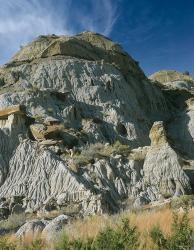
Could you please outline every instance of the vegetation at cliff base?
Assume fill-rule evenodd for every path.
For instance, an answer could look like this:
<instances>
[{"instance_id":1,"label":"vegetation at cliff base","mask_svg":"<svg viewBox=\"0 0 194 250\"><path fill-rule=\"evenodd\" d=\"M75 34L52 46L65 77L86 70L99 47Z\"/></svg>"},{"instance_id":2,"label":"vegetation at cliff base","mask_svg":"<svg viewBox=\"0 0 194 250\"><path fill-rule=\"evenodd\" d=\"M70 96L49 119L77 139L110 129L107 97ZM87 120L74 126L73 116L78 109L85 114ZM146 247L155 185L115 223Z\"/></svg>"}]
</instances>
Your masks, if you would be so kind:
<instances>
[{"instance_id":1,"label":"vegetation at cliff base","mask_svg":"<svg viewBox=\"0 0 194 250\"><path fill-rule=\"evenodd\" d=\"M13 237L1 238L0 241L0 249L3 250L103 250L149 250L190 250L194 249L194 232L193 221L190 220L191 215L187 211L180 214L172 212L169 210L163 210L156 212L146 213L144 212L140 215L131 215L122 219L122 216L118 217L108 217L108 220L105 220L104 225L96 234L94 231L92 226L96 225L96 229L105 219L101 217L91 218L93 217L87 219L88 222L80 221L80 227L82 224L82 230L79 235L73 235L71 231L65 230L59 235L56 238L53 242L47 242L42 238L27 237L19 240ZM78 222L75 222L75 230L78 234L79 226ZM161 224L162 221L166 221L166 225ZM134 216L136 221L137 227L134 223ZM90 230L91 235L88 234L88 230Z\"/></svg>"}]
</instances>

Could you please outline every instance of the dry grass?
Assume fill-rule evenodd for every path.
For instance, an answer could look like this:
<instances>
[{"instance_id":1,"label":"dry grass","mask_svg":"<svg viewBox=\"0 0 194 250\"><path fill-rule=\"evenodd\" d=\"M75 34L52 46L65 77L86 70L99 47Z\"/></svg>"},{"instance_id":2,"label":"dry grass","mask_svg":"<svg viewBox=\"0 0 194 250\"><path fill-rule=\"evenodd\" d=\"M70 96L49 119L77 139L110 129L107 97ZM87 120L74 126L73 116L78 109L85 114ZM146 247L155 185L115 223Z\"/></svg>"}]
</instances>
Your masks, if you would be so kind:
<instances>
[{"instance_id":1,"label":"dry grass","mask_svg":"<svg viewBox=\"0 0 194 250\"><path fill-rule=\"evenodd\" d=\"M158 224L161 228L163 232L167 234L171 232L170 231L172 220L172 211L169 209L165 209L154 212L152 211L153 212L146 211L140 214L135 214L129 215L129 218L132 224L136 225L140 232L148 232L154 225Z\"/></svg>"},{"instance_id":2,"label":"dry grass","mask_svg":"<svg viewBox=\"0 0 194 250\"><path fill-rule=\"evenodd\" d=\"M6 241L10 247L10 245L12 245L14 246L14 250L51 250L50 243L48 247L48 245L41 237L41 235L40 235L35 238L34 235L30 234L27 235L21 239L16 238L15 235L9 236ZM12 250L12 248L5 248L5 249L9 250L8 249Z\"/></svg>"},{"instance_id":3,"label":"dry grass","mask_svg":"<svg viewBox=\"0 0 194 250\"><path fill-rule=\"evenodd\" d=\"M144 249L151 250L149 249L156 249L149 235L150 231L154 225L159 225L161 229L165 235L169 235L171 232L171 227L173 220L173 211L168 208L164 208L157 211L145 211L138 213L128 213L126 212L118 215L112 216L102 215L104 216L94 216L80 220L75 221L72 225L65 230L66 234L68 235L70 239L79 239L77 238L86 239L89 237L95 238L99 232L108 226L115 227L120 222L122 218L129 218L131 225L135 225L140 233L140 243L139 250ZM194 229L194 211L190 211L189 216L191 224ZM180 215L181 217L181 212Z\"/></svg>"},{"instance_id":4,"label":"dry grass","mask_svg":"<svg viewBox=\"0 0 194 250\"><path fill-rule=\"evenodd\" d=\"M173 211L168 208L163 208L159 210L146 211L142 211L137 213L132 213L126 212L119 214L111 216L106 215L98 216L93 216L82 219L78 219L73 222L65 228L64 232L70 240L79 239L95 238L99 232L109 226L114 228L121 222L122 218L128 218L131 225L136 225L137 229L140 234L140 244L136 250L145 250L156 249L149 235L150 230L152 229L154 225L159 225L161 229L165 235L169 235L171 232L171 227L173 220ZM31 246L36 243L34 243L34 237L29 235L24 238L22 243L17 241L15 237L9 237L9 242L15 243L17 242L18 250L25 246ZM194 211L191 210L189 213L190 223L194 229ZM51 241L47 247L43 240L42 242L43 245L41 249L49 250L54 248L51 247ZM179 216L181 216L182 212L179 212Z\"/></svg>"},{"instance_id":5,"label":"dry grass","mask_svg":"<svg viewBox=\"0 0 194 250\"><path fill-rule=\"evenodd\" d=\"M8 229L12 230L10 229L14 229L20 226L25 223L26 219L26 215L23 213L21 214L13 214L9 216L7 220L4 220L0 221L0 228Z\"/></svg>"},{"instance_id":6,"label":"dry grass","mask_svg":"<svg viewBox=\"0 0 194 250\"><path fill-rule=\"evenodd\" d=\"M85 239L93 237L96 237L97 233L106 227L109 226L114 226L113 222L109 216L104 215L102 216L93 216L86 218L82 220L77 220L68 227L65 231L70 238L71 239L75 239L80 238Z\"/></svg>"},{"instance_id":7,"label":"dry grass","mask_svg":"<svg viewBox=\"0 0 194 250\"><path fill-rule=\"evenodd\" d=\"M172 211L169 209L163 209L158 211L146 211L139 213L123 213L118 215L112 216L102 215L104 216L94 216L86 218L82 220L77 220L68 228L66 230L67 235L72 239L81 238L94 237L103 229L108 226L114 227L120 222L122 218L128 218L131 224L136 226L141 233L147 233L154 225L158 224L161 228L164 233L169 234L171 226L172 220ZM194 211L190 212L191 221L194 227L194 219L191 218L194 214Z\"/></svg>"}]
</instances>

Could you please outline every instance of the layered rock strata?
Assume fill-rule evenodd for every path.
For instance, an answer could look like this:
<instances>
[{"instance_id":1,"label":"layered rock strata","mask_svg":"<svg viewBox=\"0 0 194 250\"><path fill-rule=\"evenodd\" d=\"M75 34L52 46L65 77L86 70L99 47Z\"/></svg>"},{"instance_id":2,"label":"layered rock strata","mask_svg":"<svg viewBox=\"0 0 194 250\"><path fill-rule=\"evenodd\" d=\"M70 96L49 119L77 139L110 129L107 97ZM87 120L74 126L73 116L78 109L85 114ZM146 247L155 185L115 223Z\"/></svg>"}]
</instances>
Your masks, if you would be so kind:
<instances>
[{"instance_id":1,"label":"layered rock strata","mask_svg":"<svg viewBox=\"0 0 194 250\"><path fill-rule=\"evenodd\" d=\"M105 37L95 33L85 32L72 37L62 36L41 36L21 49L7 64L0 68L0 205L5 214L10 214L17 203L26 212L49 212L53 210L62 210L73 214L84 215L108 212L116 212L129 206L140 206L156 200L163 199L192 192L191 187L191 175L185 169L185 164L192 166L193 149L192 104L192 89L173 88L171 84L163 84L147 79L143 72L135 61L117 44ZM92 145L96 145L98 152L91 152ZM13 202L14 197L18 198L20 202Z\"/></svg>"}]
</instances>

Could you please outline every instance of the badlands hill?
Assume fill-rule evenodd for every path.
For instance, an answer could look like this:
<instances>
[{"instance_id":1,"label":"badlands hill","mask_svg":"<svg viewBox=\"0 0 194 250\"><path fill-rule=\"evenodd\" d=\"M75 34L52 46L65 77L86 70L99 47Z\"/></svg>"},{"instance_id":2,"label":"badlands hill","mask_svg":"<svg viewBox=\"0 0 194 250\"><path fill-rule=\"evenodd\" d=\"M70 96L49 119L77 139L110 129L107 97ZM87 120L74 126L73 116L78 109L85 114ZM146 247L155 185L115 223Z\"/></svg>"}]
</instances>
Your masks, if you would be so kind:
<instances>
[{"instance_id":1,"label":"badlands hill","mask_svg":"<svg viewBox=\"0 0 194 250\"><path fill-rule=\"evenodd\" d=\"M157 72L150 76L149 78L152 80L157 81L163 84L168 85L170 84L176 88L177 87L182 88L186 87L185 88L193 89L194 79L192 76L190 76L188 72L184 73L181 73L174 70L164 70Z\"/></svg>"},{"instance_id":2,"label":"badlands hill","mask_svg":"<svg viewBox=\"0 0 194 250\"><path fill-rule=\"evenodd\" d=\"M82 216L99 213L113 213L129 207L138 207L158 200L163 201L167 198L194 192L194 160L194 114L193 79L185 76L180 78L180 72L159 72L147 79L137 62L118 45L102 35L89 32L85 32L71 37L65 36L41 36L19 50L9 62L0 68L0 208L1 218L5 218L9 215L16 212L39 214L58 210L77 216Z\"/></svg>"}]
</instances>

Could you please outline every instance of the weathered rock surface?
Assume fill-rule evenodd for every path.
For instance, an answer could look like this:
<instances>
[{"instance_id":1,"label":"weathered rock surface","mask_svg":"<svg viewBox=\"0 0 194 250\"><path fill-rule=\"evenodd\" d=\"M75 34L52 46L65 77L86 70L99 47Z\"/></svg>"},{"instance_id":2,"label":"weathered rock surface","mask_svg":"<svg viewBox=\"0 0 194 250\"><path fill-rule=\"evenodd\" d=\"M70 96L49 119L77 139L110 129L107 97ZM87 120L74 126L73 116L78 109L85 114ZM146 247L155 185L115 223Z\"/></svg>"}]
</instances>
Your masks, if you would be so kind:
<instances>
[{"instance_id":1,"label":"weathered rock surface","mask_svg":"<svg viewBox=\"0 0 194 250\"><path fill-rule=\"evenodd\" d=\"M0 207L10 213L23 210L27 212L43 212L48 213L54 210L65 210L68 214L85 215L107 212L116 212L126 206L128 200L134 201L134 206L139 206L159 199L192 192L190 175L185 169L185 161L191 168L194 155L193 101L192 84L191 77L177 78L178 73L169 74L168 84L163 76L157 74L151 77L152 81L148 80L138 65L121 47L105 37L91 32L85 32L72 37L62 36L41 36L20 50L7 64L0 68L0 197L5 201L0 201ZM129 155L114 153L99 155L97 151L92 159L84 159L82 153L91 144L98 143L112 145L118 140L132 149ZM35 221L21 229L20 236L26 231L38 232L46 229L44 223ZM179 84L174 87L174 81L184 81L190 84L186 88ZM19 203L10 202L11 197L22 197ZM80 163L79 168L75 170L75 159L78 155ZM155 83L156 79L161 84Z\"/></svg>"},{"instance_id":2,"label":"weathered rock surface","mask_svg":"<svg viewBox=\"0 0 194 250\"><path fill-rule=\"evenodd\" d=\"M172 70L162 70L164 71L159 71L155 73L149 77L152 80L157 81L161 83L167 85L171 85L173 88L173 84L175 88L185 88L192 89L193 87L194 82L194 78L192 76L182 73Z\"/></svg>"},{"instance_id":3,"label":"weathered rock surface","mask_svg":"<svg viewBox=\"0 0 194 250\"><path fill-rule=\"evenodd\" d=\"M48 223L46 220L34 220L32 221L26 222L24 225L19 228L19 229L16 233L16 237L21 237L30 236L35 238L40 237L41 234L43 230Z\"/></svg>"},{"instance_id":4,"label":"weathered rock surface","mask_svg":"<svg viewBox=\"0 0 194 250\"><path fill-rule=\"evenodd\" d=\"M150 132L151 146L146 155L143 168L144 170L144 181L150 185L149 189L155 190L154 192L156 196L161 195L165 198L166 197L170 197L174 195L179 195L191 192L191 188L190 183L188 176L184 173L183 168L183 163L181 157L174 151L170 145L167 140L166 133L162 122L155 122ZM160 197L156 197L157 199Z\"/></svg>"},{"instance_id":5,"label":"weathered rock surface","mask_svg":"<svg viewBox=\"0 0 194 250\"><path fill-rule=\"evenodd\" d=\"M28 221L18 229L16 233L15 232L16 237L20 238L29 237L38 238L36 237L41 237L45 239L49 242L49 241L54 240L57 235L58 234L62 231L67 223L69 223L70 219L67 215L62 214L51 220L43 220L45 219L39 220L37 219Z\"/></svg>"},{"instance_id":6,"label":"weathered rock surface","mask_svg":"<svg viewBox=\"0 0 194 250\"><path fill-rule=\"evenodd\" d=\"M172 113L172 117L167 122L167 132L171 140L178 150L184 155L189 158L193 160L194 158L194 137L193 130L194 132L193 121L193 103L194 77L175 71L160 71L150 76L151 80L157 81L161 84L161 88L165 88L163 92L166 97L166 100L170 101L171 105Z\"/></svg>"},{"instance_id":7,"label":"weathered rock surface","mask_svg":"<svg viewBox=\"0 0 194 250\"><path fill-rule=\"evenodd\" d=\"M144 77L143 72L137 67L137 63L117 44L114 43L110 40L96 33L88 32L84 32L72 37L62 36L59 37L55 36L40 36L39 38L23 48L23 49L14 56L10 62L11 64L16 62L29 61L40 58L47 58L53 56L60 55L74 57L83 59L87 60L96 61L103 60L108 63L112 63L114 62L117 67L125 73L129 71L140 74Z\"/></svg>"},{"instance_id":8,"label":"weathered rock surface","mask_svg":"<svg viewBox=\"0 0 194 250\"><path fill-rule=\"evenodd\" d=\"M46 238L47 241L54 239L57 235L58 234L63 230L65 225L69 222L69 217L65 215L61 215L55 218L50 222L46 225L42 232L42 237Z\"/></svg>"},{"instance_id":9,"label":"weathered rock surface","mask_svg":"<svg viewBox=\"0 0 194 250\"><path fill-rule=\"evenodd\" d=\"M6 108L2 110L0 110L0 119L7 118L9 115L14 114L18 114L22 115L25 114L25 107L23 107L20 105L16 105L14 106L13 106Z\"/></svg>"}]
</instances>

